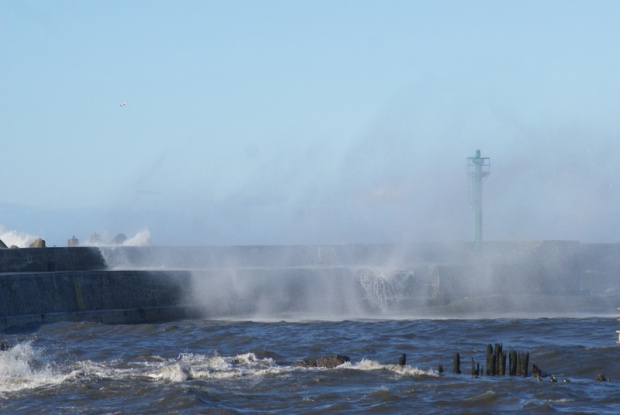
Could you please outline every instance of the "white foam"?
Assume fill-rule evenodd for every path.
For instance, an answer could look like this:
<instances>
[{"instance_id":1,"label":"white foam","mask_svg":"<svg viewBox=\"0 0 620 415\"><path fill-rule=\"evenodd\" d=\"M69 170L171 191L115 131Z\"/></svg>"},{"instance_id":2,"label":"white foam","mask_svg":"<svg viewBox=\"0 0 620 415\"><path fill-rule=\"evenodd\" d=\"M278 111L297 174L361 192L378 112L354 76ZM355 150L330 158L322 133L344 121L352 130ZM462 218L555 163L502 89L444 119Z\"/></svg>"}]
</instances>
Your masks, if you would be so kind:
<instances>
[{"instance_id":1,"label":"white foam","mask_svg":"<svg viewBox=\"0 0 620 415\"><path fill-rule=\"evenodd\" d=\"M0 393L17 391L77 381L84 378L105 378L114 380L144 378L162 382L180 383L195 379L209 379L216 380L246 377L262 377L270 375L286 376L288 373L297 371L334 370L323 368L308 368L286 365L277 365L272 358L259 358L253 353L245 353L234 356L207 355L191 353L182 353L175 359L166 359L155 356L147 362L130 362L118 361L96 362L88 360L74 362L64 369L56 367L46 359L44 351L34 349L30 341L15 346L7 351L0 353ZM346 362L335 369L342 369L368 371L388 370L401 375L410 376L428 375L437 376L437 372L424 370L410 366L400 366L392 364L382 364L372 360L364 359L356 363Z\"/></svg>"},{"instance_id":2,"label":"white foam","mask_svg":"<svg viewBox=\"0 0 620 415\"><path fill-rule=\"evenodd\" d=\"M382 364L373 360L363 359L357 363L348 362L338 367L346 367L352 369L366 371L386 370L397 373L402 375L413 376L427 375L428 376L439 376L438 372L433 370L424 370L413 366L407 365L402 366L395 364Z\"/></svg>"},{"instance_id":3,"label":"white foam","mask_svg":"<svg viewBox=\"0 0 620 415\"><path fill-rule=\"evenodd\" d=\"M277 366L271 358L259 359L252 353L247 353L231 357L213 356L209 357L204 355L191 353L181 353L177 359L166 362L156 369L149 372L147 376L153 379L175 382L181 382L193 379L228 379L246 376L263 376L269 374L280 373L292 370L292 368L287 366Z\"/></svg>"},{"instance_id":4,"label":"white foam","mask_svg":"<svg viewBox=\"0 0 620 415\"><path fill-rule=\"evenodd\" d=\"M190 368L184 365L177 363L171 365L165 366L159 370L152 373L148 374L148 376L155 379L167 381L172 382L183 382L191 378Z\"/></svg>"},{"instance_id":5,"label":"white foam","mask_svg":"<svg viewBox=\"0 0 620 415\"><path fill-rule=\"evenodd\" d=\"M208 357L204 355L191 353L181 353L177 359L166 362L161 366L147 375L152 378L165 381L178 382L194 379L229 379L243 377L274 375L283 375L290 372L299 371L307 371L343 369L365 371L389 371L402 376L439 376L438 372L431 369L427 370L408 365L401 366L396 364L383 364L373 360L365 359L355 363L346 362L332 369L317 367L306 368L298 366L278 365L270 358L259 359L254 353L241 354L233 357L215 356Z\"/></svg>"},{"instance_id":6,"label":"white foam","mask_svg":"<svg viewBox=\"0 0 620 415\"><path fill-rule=\"evenodd\" d=\"M21 248L27 247L38 238L36 236L23 232L18 232L20 231L6 229L4 226L0 225L0 239L6 246L10 247L14 245Z\"/></svg>"},{"instance_id":7,"label":"white foam","mask_svg":"<svg viewBox=\"0 0 620 415\"><path fill-rule=\"evenodd\" d=\"M6 351L0 353L0 392L4 392L35 388L40 386L61 383L65 377L57 374L46 360L41 352L32 348L30 341L24 343L18 344Z\"/></svg>"}]
</instances>

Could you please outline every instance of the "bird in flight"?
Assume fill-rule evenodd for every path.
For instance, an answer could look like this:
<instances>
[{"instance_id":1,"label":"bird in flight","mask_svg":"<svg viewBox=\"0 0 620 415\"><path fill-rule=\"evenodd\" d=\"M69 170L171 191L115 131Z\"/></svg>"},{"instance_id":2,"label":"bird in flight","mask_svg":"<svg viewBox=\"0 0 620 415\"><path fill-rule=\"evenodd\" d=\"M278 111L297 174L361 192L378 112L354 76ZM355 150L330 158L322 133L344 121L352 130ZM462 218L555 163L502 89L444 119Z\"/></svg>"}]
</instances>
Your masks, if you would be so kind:
<instances>
[{"instance_id":1,"label":"bird in flight","mask_svg":"<svg viewBox=\"0 0 620 415\"><path fill-rule=\"evenodd\" d=\"M127 104L124 100L120 105L120 107L125 107Z\"/></svg>"}]
</instances>

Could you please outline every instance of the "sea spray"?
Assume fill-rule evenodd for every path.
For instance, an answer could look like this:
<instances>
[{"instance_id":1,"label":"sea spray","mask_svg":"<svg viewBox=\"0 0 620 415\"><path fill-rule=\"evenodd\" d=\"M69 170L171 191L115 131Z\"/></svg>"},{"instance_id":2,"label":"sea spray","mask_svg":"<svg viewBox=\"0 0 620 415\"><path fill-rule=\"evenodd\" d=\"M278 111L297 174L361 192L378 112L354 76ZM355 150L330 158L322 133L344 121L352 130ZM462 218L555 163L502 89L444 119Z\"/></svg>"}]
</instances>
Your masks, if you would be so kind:
<instances>
[{"instance_id":1,"label":"sea spray","mask_svg":"<svg viewBox=\"0 0 620 415\"><path fill-rule=\"evenodd\" d=\"M24 248L29 246L33 242L37 239L37 236L24 232L13 230L8 229L1 225L0 226L0 240L8 247L15 246L20 248Z\"/></svg>"},{"instance_id":2,"label":"sea spray","mask_svg":"<svg viewBox=\"0 0 620 415\"><path fill-rule=\"evenodd\" d=\"M389 270L364 268L357 271L357 279L365 294L365 298L371 308L376 309L381 312L395 311L393 307L400 302L402 294L406 291L407 283L411 276L411 274Z\"/></svg>"},{"instance_id":3,"label":"sea spray","mask_svg":"<svg viewBox=\"0 0 620 415\"><path fill-rule=\"evenodd\" d=\"M28 341L23 343L19 343L6 351L0 352L0 392L4 392L25 389L35 388L40 386L59 383L62 381L62 377L54 371L50 362L48 362L43 352L32 347L32 341Z\"/></svg>"}]
</instances>

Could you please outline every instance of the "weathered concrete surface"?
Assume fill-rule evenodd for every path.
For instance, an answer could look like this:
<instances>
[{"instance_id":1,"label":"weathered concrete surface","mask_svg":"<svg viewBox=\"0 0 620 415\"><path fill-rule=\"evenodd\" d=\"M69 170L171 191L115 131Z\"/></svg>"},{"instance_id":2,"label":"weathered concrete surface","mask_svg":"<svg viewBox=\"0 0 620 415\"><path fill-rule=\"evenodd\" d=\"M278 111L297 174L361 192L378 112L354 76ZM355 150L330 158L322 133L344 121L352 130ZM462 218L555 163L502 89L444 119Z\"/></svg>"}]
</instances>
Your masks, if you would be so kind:
<instances>
[{"instance_id":1,"label":"weathered concrete surface","mask_svg":"<svg viewBox=\"0 0 620 415\"><path fill-rule=\"evenodd\" d=\"M0 273L13 272L39 272L101 270L107 268L99 248L83 247L59 248L54 247L52 248L29 248L7 249L0 249Z\"/></svg>"},{"instance_id":2,"label":"weathered concrete surface","mask_svg":"<svg viewBox=\"0 0 620 415\"><path fill-rule=\"evenodd\" d=\"M75 321L85 320L109 323L130 323L160 321L175 318L189 317L190 313L182 304L190 287L190 274L186 272L140 271L103 271L46 272L36 273L10 273L0 274L0 327L5 328L12 325L36 322L49 322L66 320Z\"/></svg>"}]
</instances>

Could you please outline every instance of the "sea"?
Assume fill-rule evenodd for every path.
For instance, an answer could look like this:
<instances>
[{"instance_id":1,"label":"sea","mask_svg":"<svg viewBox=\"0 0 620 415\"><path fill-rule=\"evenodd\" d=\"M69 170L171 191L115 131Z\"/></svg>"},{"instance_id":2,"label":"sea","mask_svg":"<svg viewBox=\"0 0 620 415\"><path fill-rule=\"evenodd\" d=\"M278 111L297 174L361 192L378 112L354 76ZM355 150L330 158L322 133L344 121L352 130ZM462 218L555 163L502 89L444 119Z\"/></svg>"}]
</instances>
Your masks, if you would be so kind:
<instances>
[{"instance_id":1,"label":"sea","mask_svg":"<svg viewBox=\"0 0 620 415\"><path fill-rule=\"evenodd\" d=\"M143 324L103 324L95 322L58 322L9 328L0 333L5 350L0 351L0 414L412 414L465 414L522 413L620 414L620 309L619 290L603 285L596 295L548 295L532 289L525 293L484 291L485 278L466 281L474 290L451 301L428 306L429 287L418 284L418 270L387 272L385 268L326 266L316 268L298 267L280 258L276 264L287 264L282 269L259 261L270 258L268 248L238 248L236 258L253 260L251 270L237 263L234 268L193 269L192 296L203 308L202 318ZM507 353L529 354L528 376L488 374L487 347L498 344ZM150 266L170 251L116 250L104 252L109 267L136 267L134 256L128 263L126 254L157 253L145 263ZM301 363L338 355L340 365L316 366ZM545 287L561 292L562 278L550 278ZM200 255L181 255L177 264L188 265L187 258L212 258L200 250ZM540 369L540 376L532 376L533 364ZM472 373L472 365L481 367L478 374ZM455 373L457 353L460 373Z\"/></svg>"},{"instance_id":2,"label":"sea","mask_svg":"<svg viewBox=\"0 0 620 415\"><path fill-rule=\"evenodd\" d=\"M415 317L342 319L237 319L233 318L181 320L156 324L110 325L88 322L64 322L22 327L1 333L6 349L0 353L0 414L348 414L400 414L419 413L440 414L523 413L620 414L620 347L617 343L620 324L612 314L595 316L471 318L464 317L420 318ZM506 351L529 352L530 362L540 368L543 376L488 376L484 369L487 345L498 343ZM301 360L335 355L347 356L349 360L336 367L300 367ZM482 374L474 377L471 372L472 360L482 366ZM461 374L453 373L455 352L459 354ZM404 353L407 361L398 362Z\"/></svg>"}]
</instances>

